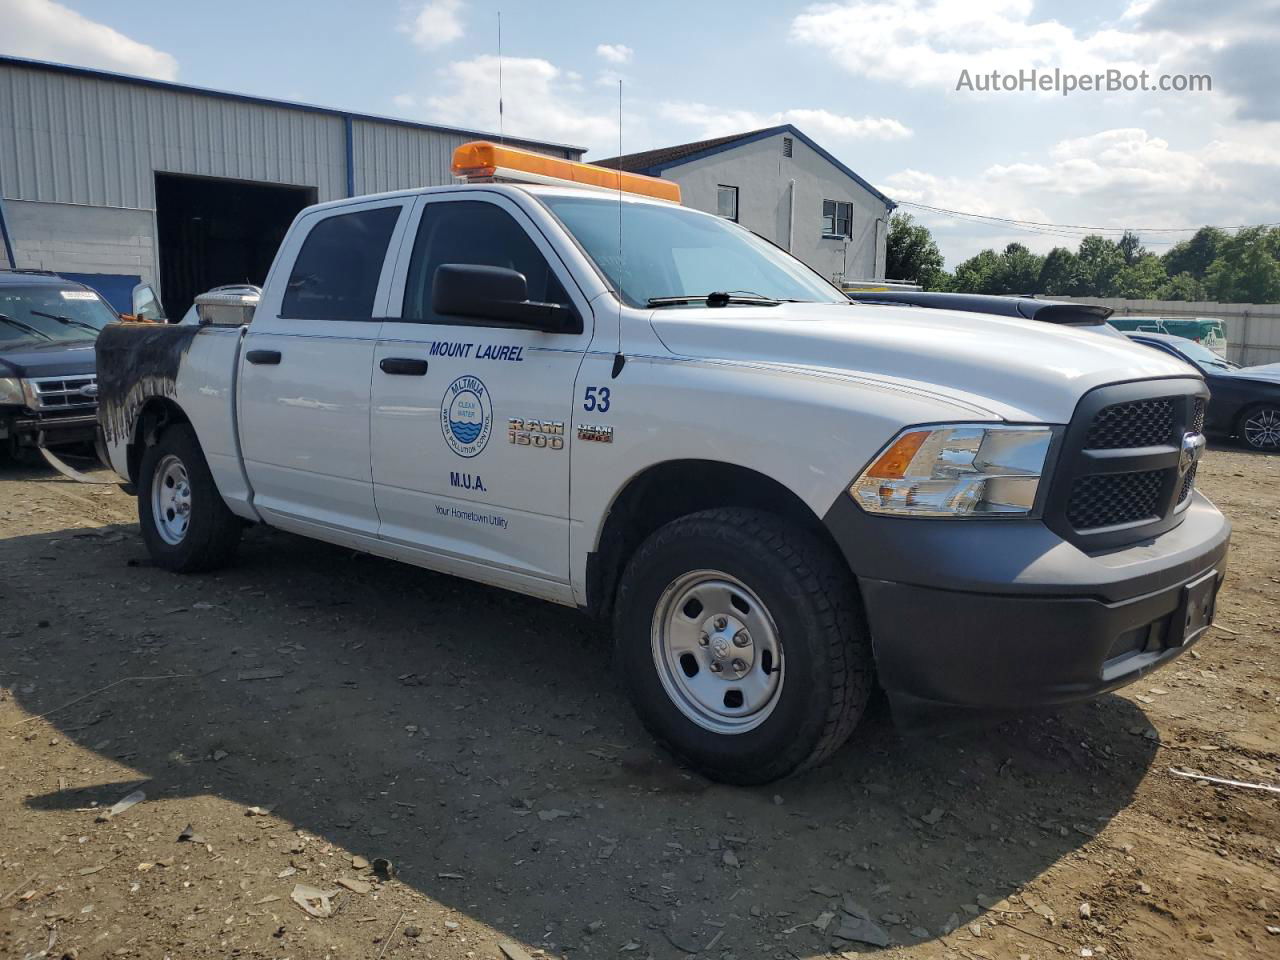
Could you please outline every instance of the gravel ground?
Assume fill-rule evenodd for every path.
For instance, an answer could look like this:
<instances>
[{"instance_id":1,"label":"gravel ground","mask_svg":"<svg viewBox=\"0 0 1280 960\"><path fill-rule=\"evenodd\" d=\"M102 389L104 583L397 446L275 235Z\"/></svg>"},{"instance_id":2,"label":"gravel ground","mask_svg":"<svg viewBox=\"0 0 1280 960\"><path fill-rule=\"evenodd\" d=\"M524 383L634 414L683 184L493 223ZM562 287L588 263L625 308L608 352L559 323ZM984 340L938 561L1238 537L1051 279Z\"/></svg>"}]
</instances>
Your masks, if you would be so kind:
<instances>
[{"instance_id":1,"label":"gravel ground","mask_svg":"<svg viewBox=\"0 0 1280 960\"><path fill-rule=\"evenodd\" d=\"M269 531L250 531L234 569L186 579L151 568L137 533L134 502L113 487L80 486L41 469L0 473L0 957L480 958L519 957L798 958L876 953L893 958L1259 957L1280 955L1280 795L1177 778L1170 767L1255 783L1280 783L1280 650L1276 649L1280 571L1280 458L1215 448L1201 467L1201 486L1235 522L1234 549L1217 625L1192 653L1116 696L976 732L902 739L880 709L825 768L765 789L724 788L679 769L652 747L624 701L598 629L570 610ZM146 800L109 819L103 810L139 789ZM302 907L291 898L300 885L328 895ZM837 937L884 932L887 948Z\"/></svg>"}]
</instances>

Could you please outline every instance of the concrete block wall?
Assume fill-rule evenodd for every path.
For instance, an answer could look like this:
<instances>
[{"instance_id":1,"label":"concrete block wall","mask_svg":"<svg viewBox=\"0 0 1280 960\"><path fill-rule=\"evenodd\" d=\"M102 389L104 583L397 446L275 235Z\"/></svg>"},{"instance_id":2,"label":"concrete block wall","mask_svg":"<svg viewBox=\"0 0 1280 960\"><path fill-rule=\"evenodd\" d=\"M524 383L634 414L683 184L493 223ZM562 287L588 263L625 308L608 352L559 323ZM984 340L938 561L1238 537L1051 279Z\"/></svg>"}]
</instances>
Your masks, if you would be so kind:
<instances>
[{"instance_id":1,"label":"concrete block wall","mask_svg":"<svg viewBox=\"0 0 1280 960\"><path fill-rule=\"evenodd\" d=\"M147 283L157 284L157 256L154 215L151 210L118 208L7 199L3 204L18 266L62 272L138 275Z\"/></svg>"}]
</instances>

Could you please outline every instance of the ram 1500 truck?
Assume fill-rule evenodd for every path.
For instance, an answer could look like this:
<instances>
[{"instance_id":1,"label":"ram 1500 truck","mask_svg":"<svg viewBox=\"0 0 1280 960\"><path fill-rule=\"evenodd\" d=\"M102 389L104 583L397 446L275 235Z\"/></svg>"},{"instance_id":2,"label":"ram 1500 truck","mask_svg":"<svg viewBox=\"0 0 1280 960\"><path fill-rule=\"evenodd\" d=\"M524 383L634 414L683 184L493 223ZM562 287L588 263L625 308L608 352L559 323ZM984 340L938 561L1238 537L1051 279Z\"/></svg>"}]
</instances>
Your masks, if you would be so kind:
<instances>
[{"instance_id":1,"label":"ram 1500 truck","mask_svg":"<svg viewBox=\"0 0 1280 960\"><path fill-rule=\"evenodd\" d=\"M782 777L825 759L849 736L878 683L900 717L1061 704L1111 691L1177 656L1206 631L1225 569L1230 525L1194 486L1207 388L1186 364L1125 341L1018 318L855 302L799 262L734 223L657 199L571 187L489 181L322 203L299 214L276 256L250 324L242 326L114 325L98 339L101 421L114 470L136 487L142 534L157 565L176 571L206 570L230 561L244 524L260 524L585 609L613 624L613 669L654 737L710 777L747 784Z\"/></svg>"}]
</instances>

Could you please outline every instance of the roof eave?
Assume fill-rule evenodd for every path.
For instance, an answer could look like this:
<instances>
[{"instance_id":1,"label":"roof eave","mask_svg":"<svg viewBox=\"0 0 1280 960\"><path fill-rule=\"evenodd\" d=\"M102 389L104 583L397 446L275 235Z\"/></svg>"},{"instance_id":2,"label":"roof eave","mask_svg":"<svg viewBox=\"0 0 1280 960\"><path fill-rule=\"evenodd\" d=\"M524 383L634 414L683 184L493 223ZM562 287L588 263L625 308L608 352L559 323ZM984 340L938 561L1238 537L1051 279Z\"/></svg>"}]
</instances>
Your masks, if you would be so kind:
<instances>
[{"instance_id":1,"label":"roof eave","mask_svg":"<svg viewBox=\"0 0 1280 960\"><path fill-rule=\"evenodd\" d=\"M422 130L467 136L476 139L500 140L500 135L496 133L341 109L299 102L220 90L98 69L14 56L0 54L0 64L113 81L188 94L196 94L221 99L378 123L382 123ZM504 139L515 144L535 146L585 153L588 148L575 145L541 140L533 138L508 136Z\"/></svg>"},{"instance_id":2,"label":"roof eave","mask_svg":"<svg viewBox=\"0 0 1280 960\"><path fill-rule=\"evenodd\" d=\"M742 138L694 153L687 156L632 172L642 173L652 176L660 176L666 170L734 149L764 139L783 134L788 134L800 140L834 166L884 203L889 210L897 208L898 204L875 187L793 125L783 124L746 134Z\"/></svg>"}]
</instances>

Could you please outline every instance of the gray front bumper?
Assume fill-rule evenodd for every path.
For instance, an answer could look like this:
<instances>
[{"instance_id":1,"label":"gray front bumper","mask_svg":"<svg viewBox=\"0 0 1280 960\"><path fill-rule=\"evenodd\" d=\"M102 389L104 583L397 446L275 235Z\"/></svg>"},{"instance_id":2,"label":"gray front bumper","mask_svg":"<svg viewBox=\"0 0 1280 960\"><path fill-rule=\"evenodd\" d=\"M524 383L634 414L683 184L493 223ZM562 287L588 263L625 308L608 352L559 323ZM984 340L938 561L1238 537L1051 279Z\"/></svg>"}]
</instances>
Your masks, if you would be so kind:
<instances>
[{"instance_id":1,"label":"gray front bumper","mask_svg":"<svg viewBox=\"0 0 1280 960\"><path fill-rule=\"evenodd\" d=\"M859 579L881 682L898 712L914 713L927 706L994 710L1056 704L1095 696L1130 682L1184 651L1182 625L1175 622L1184 601L1184 587L1212 572L1219 584L1225 572L1231 525L1207 499L1196 493L1176 529L1127 547L1090 555L1063 540L1038 521L906 520L868 516L851 503L833 506L826 523Z\"/></svg>"}]
</instances>

